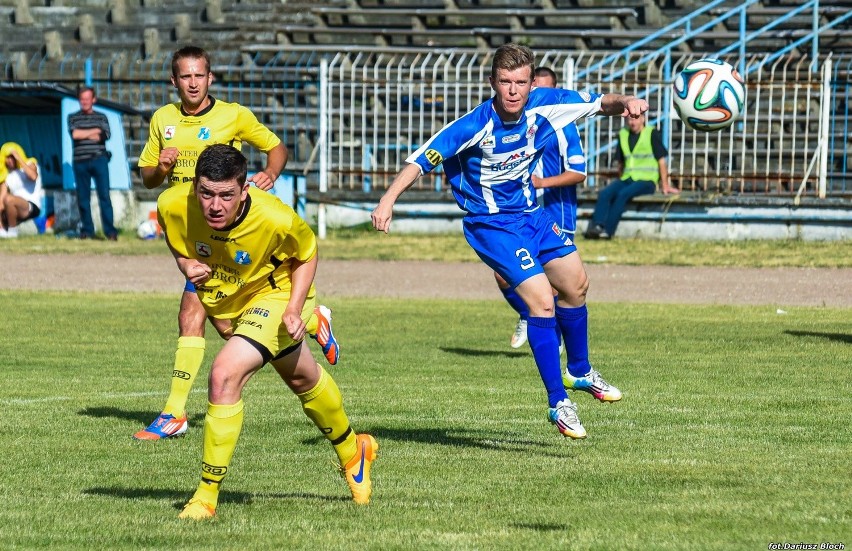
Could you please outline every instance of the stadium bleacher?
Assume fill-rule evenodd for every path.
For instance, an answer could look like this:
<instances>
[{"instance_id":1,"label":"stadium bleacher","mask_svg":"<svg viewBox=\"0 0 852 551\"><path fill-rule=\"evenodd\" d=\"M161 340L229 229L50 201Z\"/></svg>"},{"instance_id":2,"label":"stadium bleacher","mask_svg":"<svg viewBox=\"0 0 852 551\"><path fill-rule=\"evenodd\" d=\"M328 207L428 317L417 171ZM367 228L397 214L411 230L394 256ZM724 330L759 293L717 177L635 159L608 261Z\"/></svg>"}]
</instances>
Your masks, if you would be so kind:
<instances>
[{"instance_id":1,"label":"stadium bleacher","mask_svg":"<svg viewBox=\"0 0 852 551\"><path fill-rule=\"evenodd\" d=\"M515 3L498 1L448 0L419 1L407 0L338 0L325 3L229 0L188 0L177 3L152 0L136 3L123 0L105 1L87 0L70 3L43 0L1 0L0 15L4 19L2 53L21 52L28 56L47 51L46 34L61 42L60 48L52 47L51 52L78 52L78 46L111 44L114 51L124 50L132 56L152 49L153 31L149 31L148 43L141 29L156 29L161 51L169 50L190 40L215 51L233 55L243 44L331 44L340 39L355 44L375 44L412 47L427 45L488 48L508 39L521 40L534 47L611 50L635 40L701 4L692 0L590 1L532 1L520 7ZM793 0L766 0L748 13L750 29L762 26L798 3ZM766 39L766 50L796 39L796 31L810 24L807 14L792 19ZM730 39L737 23L729 20L724 28L711 29L693 48L697 50ZM851 1L843 0L821 3L820 16L827 21L850 10ZM847 27L832 34L834 51L852 51L852 36ZM762 48L759 42L751 46L752 51ZM722 14L724 7L706 16ZM661 21L652 13L663 13Z\"/></svg>"},{"instance_id":2,"label":"stadium bleacher","mask_svg":"<svg viewBox=\"0 0 852 551\"><path fill-rule=\"evenodd\" d=\"M532 0L522 4L493 0L337 0L320 3L261 0L189 0L178 2L147 0L141 2L89 0L70 2L43 0L0 0L0 15L3 19L1 53L23 52L28 57L41 53L56 56L109 46L114 53L124 52L131 56L171 50L191 41L221 54L225 58L236 57L244 44L357 44L407 47L432 46L490 48L507 40L519 40L536 48L560 48L582 50L616 50L702 4L693 0L587 1ZM750 44L750 51L772 51L795 40L811 25L808 13L795 18ZM756 29L801 3L794 0L766 0L748 12L748 27ZM712 29L685 47L692 51L708 50L735 37L737 22L732 17L718 28ZM823 1L818 12L826 22L851 10L849 0ZM827 34L834 52L852 51L852 35L846 26ZM707 20L731 8L719 8L703 18Z\"/></svg>"},{"instance_id":3,"label":"stadium bleacher","mask_svg":"<svg viewBox=\"0 0 852 551\"><path fill-rule=\"evenodd\" d=\"M439 52L454 48L487 51L511 39L541 50L566 50L589 56L611 52L636 42L669 22L705 4L699 0L470 0L329 0L322 2L282 2L278 0L136 0L0 0L1 33L0 56L8 79L44 79L75 84L84 78L83 58L90 57L109 69L96 78L126 79L131 72L140 83L136 90L116 86L115 101L127 101L143 111L155 109L168 97L164 60L172 50L191 42L212 52L218 93L237 101L248 102L264 122L283 127L281 133L293 153L293 168L304 167L317 137L316 63L291 66L278 61L288 50L385 46L399 49L436 48ZM333 126L359 133L360 139L389 143L376 127L376 119L399 106L400 98L380 91L369 98L370 111L357 121L350 114L364 106L364 98L341 97L330 120ZM779 50L805 35L810 29L810 16L804 13L749 43L749 54ZM735 17L683 43L682 52L711 52L739 38ZM747 11L747 26L753 31L801 4L798 0L763 0ZM852 53L852 36L848 24L825 32L821 40L825 52ZM821 22L829 22L852 9L852 0L821 1L819 12ZM773 136L783 128L759 128L749 140L747 148L760 154L771 149ZM455 109L452 97L441 98L440 107L428 97L421 100L429 112ZM130 148L140 148L147 129L138 124L128 129ZM721 8L696 19L697 26L739 5L733 0ZM734 161L756 171L766 163L751 156ZM835 136L835 145L836 159L846 152L847 136ZM674 30L646 47L649 51L681 35ZM696 158L688 170L697 174L705 169L706 161ZM687 155L694 154L691 144L678 144ZM776 90L776 107L786 101ZM244 85L252 87L248 101L244 95ZM785 121L787 136L792 135L791 123ZM785 64L793 72L801 69L793 64Z\"/></svg>"}]
</instances>

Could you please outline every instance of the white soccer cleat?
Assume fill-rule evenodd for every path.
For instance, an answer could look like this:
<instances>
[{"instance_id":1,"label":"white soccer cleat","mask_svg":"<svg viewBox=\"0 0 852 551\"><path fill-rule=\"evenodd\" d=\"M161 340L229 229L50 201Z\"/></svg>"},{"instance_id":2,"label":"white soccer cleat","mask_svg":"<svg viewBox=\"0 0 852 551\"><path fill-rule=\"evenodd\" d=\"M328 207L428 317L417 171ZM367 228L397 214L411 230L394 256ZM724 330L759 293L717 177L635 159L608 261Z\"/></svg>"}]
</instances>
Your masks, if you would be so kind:
<instances>
[{"instance_id":1,"label":"white soccer cleat","mask_svg":"<svg viewBox=\"0 0 852 551\"><path fill-rule=\"evenodd\" d=\"M514 349L520 348L522 346L527 342L527 328L528 322L520 317L516 326L515 331L511 338L510 342L510 346Z\"/></svg>"},{"instance_id":2,"label":"white soccer cleat","mask_svg":"<svg viewBox=\"0 0 852 551\"><path fill-rule=\"evenodd\" d=\"M589 373L582 377L573 377L567 371L563 373L563 383L566 389L573 390L581 390L589 393L602 402L613 402L621 400L622 394L620 390L604 380L600 373L593 369Z\"/></svg>"},{"instance_id":3,"label":"white soccer cleat","mask_svg":"<svg viewBox=\"0 0 852 551\"><path fill-rule=\"evenodd\" d=\"M585 438L587 434L585 429L582 425L577 414L577 406L567 398L557 403L556 408L549 408L548 413L548 420L555 425L563 436L575 439L581 439Z\"/></svg>"}]
</instances>

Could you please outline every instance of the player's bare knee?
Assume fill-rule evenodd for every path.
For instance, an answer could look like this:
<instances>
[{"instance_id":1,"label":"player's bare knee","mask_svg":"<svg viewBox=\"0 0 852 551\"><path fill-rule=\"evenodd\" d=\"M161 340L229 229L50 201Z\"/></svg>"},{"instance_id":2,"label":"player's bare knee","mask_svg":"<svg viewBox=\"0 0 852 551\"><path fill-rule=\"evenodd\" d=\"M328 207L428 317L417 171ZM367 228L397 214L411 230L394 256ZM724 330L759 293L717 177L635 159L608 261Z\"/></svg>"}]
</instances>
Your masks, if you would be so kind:
<instances>
[{"instance_id":1,"label":"player's bare knee","mask_svg":"<svg viewBox=\"0 0 852 551\"><path fill-rule=\"evenodd\" d=\"M209 378L209 388L208 395L211 403L233 403L239 399L241 375L219 365L214 361Z\"/></svg>"},{"instance_id":2,"label":"player's bare knee","mask_svg":"<svg viewBox=\"0 0 852 551\"><path fill-rule=\"evenodd\" d=\"M555 314L553 297L549 295L535 300L528 304L530 315L534 317L553 317Z\"/></svg>"}]
</instances>

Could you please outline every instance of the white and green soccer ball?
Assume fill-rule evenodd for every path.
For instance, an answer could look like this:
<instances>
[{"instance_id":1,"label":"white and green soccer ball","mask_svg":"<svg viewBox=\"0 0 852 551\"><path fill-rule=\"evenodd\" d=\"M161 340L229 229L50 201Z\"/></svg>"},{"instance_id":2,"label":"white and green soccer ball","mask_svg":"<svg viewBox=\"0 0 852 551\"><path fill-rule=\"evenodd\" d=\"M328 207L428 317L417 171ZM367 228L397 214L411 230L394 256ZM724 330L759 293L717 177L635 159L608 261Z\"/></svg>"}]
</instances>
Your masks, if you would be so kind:
<instances>
[{"instance_id":1,"label":"white and green soccer ball","mask_svg":"<svg viewBox=\"0 0 852 551\"><path fill-rule=\"evenodd\" d=\"M745 107L745 82L736 69L726 62L715 59L701 59L686 66L675 78L673 84L673 101L676 112L685 125L692 129L707 132L717 131L728 127L741 116Z\"/></svg>"}]
</instances>

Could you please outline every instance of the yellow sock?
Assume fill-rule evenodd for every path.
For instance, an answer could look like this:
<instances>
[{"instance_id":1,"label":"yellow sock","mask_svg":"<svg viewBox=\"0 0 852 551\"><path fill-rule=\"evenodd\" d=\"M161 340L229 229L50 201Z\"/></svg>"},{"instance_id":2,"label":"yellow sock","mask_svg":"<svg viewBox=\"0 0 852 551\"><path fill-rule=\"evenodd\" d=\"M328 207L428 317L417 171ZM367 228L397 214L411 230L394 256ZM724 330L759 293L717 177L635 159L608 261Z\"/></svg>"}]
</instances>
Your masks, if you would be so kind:
<instances>
[{"instance_id":1,"label":"yellow sock","mask_svg":"<svg viewBox=\"0 0 852 551\"><path fill-rule=\"evenodd\" d=\"M321 374L318 383L313 389L297 395L301 401L304 412L314 423L332 444L341 464L345 465L357 452L356 435L350 426L348 418L343 408L342 396L333 378L324 370L320 367Z\"/></svg>"},{"instance_id":2,"label":"yellow sock","mask_svg":"<svg viewBox=\"0 0 852 551\"><path fill-rule=\"evenodd\" d=\"M163 411L176 417L183 415L188 397L193 383L203 361L206 340L202 337L180 337L175 355L175 363L171 381L170 393Z\"/></svg>"},{"instance_id":3,"label":"yellow sock","mask_svg":"<svg viewBox=\"0 0 852 551\"><path fill-rule=\"evenodd\" d=\"M194 497L199 498L215 506L217 505L220 485L225 477L239 437L243 423L244 402L240 400L236 404L226 405L218 405L209 403L204 425L203 438L202 471L201 480Z\"/></svg>"}]
</instances>

